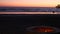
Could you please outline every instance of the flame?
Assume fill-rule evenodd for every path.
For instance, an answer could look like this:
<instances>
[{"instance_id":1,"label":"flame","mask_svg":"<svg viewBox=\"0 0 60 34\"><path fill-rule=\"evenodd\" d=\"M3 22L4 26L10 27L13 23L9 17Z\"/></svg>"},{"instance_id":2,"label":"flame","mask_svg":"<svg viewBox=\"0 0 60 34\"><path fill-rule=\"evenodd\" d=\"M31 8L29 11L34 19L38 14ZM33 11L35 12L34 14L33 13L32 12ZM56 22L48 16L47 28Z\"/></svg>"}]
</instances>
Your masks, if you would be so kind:
<instances>
[{"instance_id":1,"label":"flame","mask_svg":"<svg viewBox=\"0 0 60 34\"><path fill-rule=\"evenodd\" d=\"M39 32L53 32L54 31L53 28L43 27L39 27L41 28L37 28L36 31Z\"/></svg>"}]
</instances>

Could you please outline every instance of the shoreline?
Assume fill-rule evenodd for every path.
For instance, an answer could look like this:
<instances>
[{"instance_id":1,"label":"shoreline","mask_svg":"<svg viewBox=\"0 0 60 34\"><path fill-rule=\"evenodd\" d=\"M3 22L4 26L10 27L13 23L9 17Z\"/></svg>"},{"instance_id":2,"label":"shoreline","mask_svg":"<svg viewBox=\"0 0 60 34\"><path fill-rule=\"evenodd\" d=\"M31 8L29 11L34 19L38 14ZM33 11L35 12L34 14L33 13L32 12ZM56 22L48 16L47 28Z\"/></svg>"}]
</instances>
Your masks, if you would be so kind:
<instances>
[{"instance_id":1,"label":"shoreline","mask_svg":"<svg viewBox=\"0 0 60 34\"><path fill-rule=\"evenodd\" d=\"M0 14L60 14L60 12L0 12Z\"/></svg>"}]
</instances>

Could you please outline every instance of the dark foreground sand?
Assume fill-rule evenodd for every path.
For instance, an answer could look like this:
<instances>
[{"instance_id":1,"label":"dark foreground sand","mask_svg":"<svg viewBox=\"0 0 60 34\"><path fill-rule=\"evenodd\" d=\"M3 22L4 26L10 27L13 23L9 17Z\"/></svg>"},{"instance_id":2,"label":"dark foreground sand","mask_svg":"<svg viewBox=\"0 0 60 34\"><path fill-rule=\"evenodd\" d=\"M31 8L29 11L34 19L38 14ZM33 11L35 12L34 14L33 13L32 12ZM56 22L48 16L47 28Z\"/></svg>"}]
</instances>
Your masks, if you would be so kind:
<instances>
[{"instance_id":1,"label":"dark foreground sand","mask_svg":"<svg viewBox=\"0 0 60 34\"><path fill-rule=\"evenodd\" d=\"M55 13L51 12L0 12L0 14L60 14L60 12L53 12Z\"/></svg>"}]
</instances>

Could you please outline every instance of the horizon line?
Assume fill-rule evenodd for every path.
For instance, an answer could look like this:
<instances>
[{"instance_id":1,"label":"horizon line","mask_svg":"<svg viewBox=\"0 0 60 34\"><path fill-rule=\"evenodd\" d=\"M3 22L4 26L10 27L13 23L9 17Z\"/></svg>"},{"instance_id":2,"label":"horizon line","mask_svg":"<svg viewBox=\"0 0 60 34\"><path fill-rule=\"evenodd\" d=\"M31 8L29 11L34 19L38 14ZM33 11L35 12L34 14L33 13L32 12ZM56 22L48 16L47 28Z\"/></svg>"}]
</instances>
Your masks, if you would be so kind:
<instances>
[{"instance_id":1,"label":"horizon line","mask_svg":"<svg viewBox=\"0 0 60 34\"><path fill-rule=\"evenodd\" d=\"M27 7L25 6L0 6L1 7ZM30 7L36 7L34 6L27 6ZM54 8L55 8L55 7L54 6Z\"/></svg>"}]
</instances>

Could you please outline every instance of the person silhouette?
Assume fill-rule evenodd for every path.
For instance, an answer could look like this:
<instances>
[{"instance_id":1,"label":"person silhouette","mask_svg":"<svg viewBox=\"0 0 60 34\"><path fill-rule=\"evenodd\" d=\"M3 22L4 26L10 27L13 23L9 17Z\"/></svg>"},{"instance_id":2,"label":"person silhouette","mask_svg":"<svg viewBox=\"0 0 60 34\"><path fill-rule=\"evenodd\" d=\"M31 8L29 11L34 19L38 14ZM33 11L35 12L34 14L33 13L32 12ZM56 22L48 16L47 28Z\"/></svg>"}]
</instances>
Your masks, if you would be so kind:
<instances>
[{"instance_id":1,"label":"person silhouette","mask_svg":"<svg viewBox=\"0 0 60 34\"><path fill-rule=\"evenodd\" d=\"M55 11L51 11L54 13L55 13Z\"/></svg>"}]
</instances>

